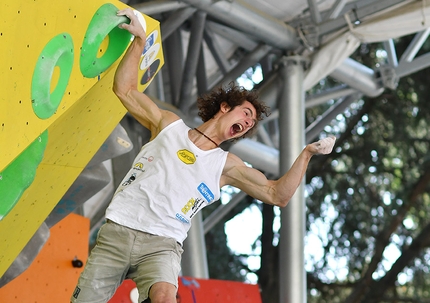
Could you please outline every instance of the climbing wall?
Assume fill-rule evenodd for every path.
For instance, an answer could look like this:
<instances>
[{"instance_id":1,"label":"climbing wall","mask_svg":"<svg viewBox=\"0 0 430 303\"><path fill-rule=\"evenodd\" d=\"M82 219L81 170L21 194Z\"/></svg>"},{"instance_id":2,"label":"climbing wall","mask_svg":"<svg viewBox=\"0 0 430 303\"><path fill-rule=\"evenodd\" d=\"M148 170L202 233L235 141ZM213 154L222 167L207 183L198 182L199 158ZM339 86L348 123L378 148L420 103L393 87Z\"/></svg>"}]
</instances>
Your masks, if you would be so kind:
<instances>
[{"instance_id":1,"label":"climbing wall","mask_svg":"<svg viewBox=\"0 0 430 303\"><path fill-rule=\"evenodd\" d=\"M59 222L50 230L50 237L34 261L29 268L19 276L4 286L0 288L0 302L11 303L34 302L69 302L79 276L84 267L79 267L79 261L85 264L88 254L89 220L81 216L71 214Z\"/></svg>"},{"instance_id":2,"label":"climbing wall","mask_svg":"<svg viewBox=\"0 0 430 303\"><path fill-rule=\"evenodd\" d=\"M125 16L116 16L116 11L127 6L118 1L109 2L96 0L88 1L17 0L1 2L0 7L1 22L0 33L0 52L3 56L0 64L0 201L0 277L4 273L103 143L125 114L125 110L112 91L113 76L120 59L132 38L128 32L118 28L119 23L129 22ZM147 44L139 66L139 90L144 91L163 64L163 58L159 25L157 21L136 12L147 31Z\"/></svg>"}]
</instances>

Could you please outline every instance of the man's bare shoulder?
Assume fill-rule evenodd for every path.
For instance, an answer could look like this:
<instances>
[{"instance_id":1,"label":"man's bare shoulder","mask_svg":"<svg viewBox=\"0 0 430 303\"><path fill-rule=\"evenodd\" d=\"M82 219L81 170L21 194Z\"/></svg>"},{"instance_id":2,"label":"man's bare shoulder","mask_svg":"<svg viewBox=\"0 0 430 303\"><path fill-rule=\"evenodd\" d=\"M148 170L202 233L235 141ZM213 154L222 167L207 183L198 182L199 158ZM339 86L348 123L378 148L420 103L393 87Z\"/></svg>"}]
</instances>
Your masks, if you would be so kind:
<instances>
[{"instance_id":1,"label":"man's bare shoulder","mask_svg":"<svg viewBox=\"0 0 430 303\"><path fill-rule=\"evenodd\" d=\"M160 109L161 116L158 122L151 125L149 129L151 133L151 140L155 138L162 130L172 123L180 119L180 117L174 113L168 110L164 110Z\"/></svg>"},{"instance_id":2,"label":"man's bare shoulder","mask_svg":"<svg viewBox=\"0 0 430 303\"><path fill-rule=\"evenodd\" d=\"M226 162L221 177L222 185L232 185L232 184L237 177L237 174L241 174L240 173L237 168L246 167L245 163L237 156L236 155L229 152L227 156Z\"/></svg>"},{"instance_id":3,"label":"man's bare shoulder","mask_svg":"<svg viewBox=\"0 0 430 303\"><path fill-rule=\"evenodd\" d=\"M172 123L180 119L180 117L176 114L171 111L162 109L161 111L162 115L162 118L160 122L160 131Z\"/></svg>"},{"instance_id":4,"label":"man's bare shoulder","mask_svg":"<svg viewBox=\"0 0 430 303\"><path fill-rule=\"evenodd\" d=\"M227 156L226 165L227 169L229 169L233 168L237 166L245 166L245 163L236 155L230 152L229 152Z\"/></svg>"}]
</instances>

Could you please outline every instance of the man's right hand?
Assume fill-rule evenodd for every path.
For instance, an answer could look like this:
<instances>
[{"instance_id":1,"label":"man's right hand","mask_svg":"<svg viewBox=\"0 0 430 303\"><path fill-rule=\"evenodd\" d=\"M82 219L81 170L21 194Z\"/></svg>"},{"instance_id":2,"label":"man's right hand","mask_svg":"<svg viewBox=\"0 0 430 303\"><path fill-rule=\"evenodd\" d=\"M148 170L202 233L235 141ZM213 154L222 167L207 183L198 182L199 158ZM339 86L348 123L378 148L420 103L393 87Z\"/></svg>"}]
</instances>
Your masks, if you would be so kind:
<instances>
[{"instance_id":1,"label":"man's right hand","mask_svg":"<svg viewBox=\"0 0 430 303\"><path fill-rule=\"evenodd\" d=\"M135 13L135 11L130 8L126 8L117 12L118 17L119 16L125 16L129 18L130 20L130 24L124 23L119 24L119 27L128 31L133 35L140 38L144 41L146 41L146 33L139 20Z\"/></svg>"},{"instance_id":2,"label":"man's right hand","mask_svg":"<svg viewBox=\"0 0 430 303\"><path fill-rule=\"evenodd\" d=\"M322 155L331 153L334 146L336 139L334 136L329 136L311 144L310 144L306 147L311 154L313 155L324 154Z\"/></svg>"}]
</instances>

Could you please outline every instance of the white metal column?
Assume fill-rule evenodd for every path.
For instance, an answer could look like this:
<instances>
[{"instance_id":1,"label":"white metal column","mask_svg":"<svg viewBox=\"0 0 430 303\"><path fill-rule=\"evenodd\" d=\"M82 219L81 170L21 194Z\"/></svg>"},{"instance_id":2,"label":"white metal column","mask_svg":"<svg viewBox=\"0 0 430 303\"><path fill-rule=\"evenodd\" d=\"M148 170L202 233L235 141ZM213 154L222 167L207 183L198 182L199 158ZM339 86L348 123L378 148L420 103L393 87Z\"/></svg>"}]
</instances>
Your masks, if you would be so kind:
<instances>
[{"instance_id":1,"label":"white metal column","mask_svg":"<svg viewBox=\"0 0 430 303\"><path fill-rule=\"evenodd\" d=\"M209 275L205 242L204 236L204 232L202 220L202 214L200 210L195 216L192 221L192 225L188 233L188 236L184 243L184 252L182 258L182 275L197 278L209 279Z\"/></svg>"},{"instance_id":2,"label":"white metal column","mask_svg":"<svg viewBox=\"0 0 430 303\"><path fill-rule=\"evenodd\" d=\"M304 183L303 181L299 187L287 206L281 210L281 224L279 249L280 267L280 303L306 303L306 275L304 267L305 212ZM305 93L303 89L304 65L304 60L300 57L295 56L283 58L280 73L285 83L278 102L279 110L280 144L280 173L281 175L287 172L304 147L305 143Z\"/></svg>"}]
</instances>

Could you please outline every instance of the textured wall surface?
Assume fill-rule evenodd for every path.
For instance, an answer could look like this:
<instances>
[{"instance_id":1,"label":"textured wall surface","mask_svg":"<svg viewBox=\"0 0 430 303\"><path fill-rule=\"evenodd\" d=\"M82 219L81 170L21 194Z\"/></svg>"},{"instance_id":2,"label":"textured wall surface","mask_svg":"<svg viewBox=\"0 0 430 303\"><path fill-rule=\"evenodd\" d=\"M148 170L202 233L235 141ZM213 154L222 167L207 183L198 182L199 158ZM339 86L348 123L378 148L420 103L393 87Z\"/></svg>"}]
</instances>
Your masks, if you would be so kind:
<instances>
[{"instance_id":1,"label":"textured wall surface","mask_svg":"<svg viewBox=\"0 0 430 303\"><path fill-rule=\"evenodd\" d=\"M0 53L4 55L0 65L0 156L0 277L4 273L65 193L125 114L125 110L112 91L112 81L118 63L131 38L128 32L116 26L129 19L115 15L117 10L127 6L117 0L110 3L98 0L86 1L19 0L0 4L0 13L2 17L0 35ZM142 55L139 71L139 89L143 91L164 63L158 21L143 15L142 21L146 24L148 38L147 47Z\"/></svg>"}]
</instances>

